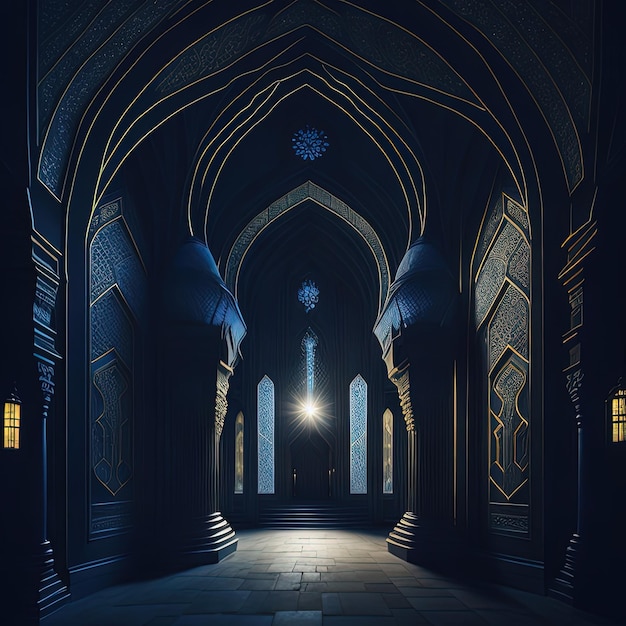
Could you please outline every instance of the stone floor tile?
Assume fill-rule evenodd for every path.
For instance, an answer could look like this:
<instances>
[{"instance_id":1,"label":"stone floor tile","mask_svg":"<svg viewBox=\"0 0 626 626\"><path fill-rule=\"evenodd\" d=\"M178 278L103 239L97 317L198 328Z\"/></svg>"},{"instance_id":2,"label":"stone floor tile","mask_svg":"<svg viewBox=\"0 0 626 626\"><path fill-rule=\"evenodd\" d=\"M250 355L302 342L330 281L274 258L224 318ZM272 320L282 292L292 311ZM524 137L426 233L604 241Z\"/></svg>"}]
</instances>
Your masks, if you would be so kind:
<instances>
[{"instance_id":1,"label":"stone floor tile","mask_svg":"<svg viewBox=\"0 0 626 626\"><path fill-rule=\"evenodd\" d=\"M354 581L332 581L325 583L327 586L327 591L332 592L365 592L366 590L364 582Z\"/></svg>"},{"instance_id":2,"label":"stone floor tile","mask_svg":"<svg viewBox=\"0 0 626 626\"><path fill-rule=\"evenodd\" d=\"M391 615L391 610L387 605L381 594L373 593L338 593L341 605L342 613L346 615L364 615L368 616Z\"/></svg>"},{"instance_id":3,"label":"stone floor tile","mask_svg":"<svg viewBox=\"0 0 626 626\"><path fill-rule=\"evenodd\" d=\"M302 573L302 575L301 582L320 582L321 580L321 574L318 572L305 572L307 573Z\"/></svg>"},{"instance_id":4,"label":"stone floor tile","mask_svg":"<svg viewBox=\"0 0 626 626\"><path fill-rule=\"evenodd\" d=\"M280 573L283 572L302 571L298 568L297 570L295 567L295 561L292 561L288 563L283 562L281 563L276 563L270 564L267 571L270 572L276 572Z\"/></svg>"},{"instance_id":5,"label":"stone floor tile","mask_svg":"<svg viewBox=\"0 0 626 626\"><path fill-rule=\"evenodd\" d=\"M396 621L397 626L413 626L419 624L426 624L428 623L421 613L412 608L392 608L392 614Z\"/></svg>"},{"instance_id":6,"label":"stone floor tile","mask_svg":"<svg viewBox=\"0 0 626 626\"><path fill-rule=\"evenodd\" d=\"M278 611L297 611L299 591L293 591L281 590L279 591L270 591L262 604L259 613L274 613Z\"/></svg>"},{"instance_id":7,"label":"stone floor tile","mask_svg":"<svg viewBox=\"0 0 626 626\"><path fill-rule=\"evenodd\" d=\"M322 626L322 611L299 611L279 611L275 613L272 626Z\"/></svg>"},{"instance_id":8,"label":"stone floor tile","mask_svg":"<svg viewBox=\"0 0 626 626\"><path fill-rule=\"evenodd\" d=\"M388 617L353 615L348 616L324 616L323 626L397 626L397 622L393 616Z\"/></svg>"},{"instance_id":9,"label":"stone floor tile","mask_svg":"<svg viewBox=\"0 0 626 626\"><path fill-rule=\"evenodd\" d=\"M335 559L329 558L314 558L309 557L305 558L299 558L294 565L298 566L303 565L326 566L335 564Z\"/></svg>"},{"instance_id":10,"label":"stone floor tile","mask_svg":"<svg viewBox=\"0 0 626 626\"><path fill-rule=\"evenodd\" d=\"M312 592L316 592L320 593L329 591L328 587L328 583L324 582L306 582L308 583L303 583L301 587L301 591Z\"/></svg>"},{"instance_id":11,"label":"stone floor tile","mask_svg":"<svg viewBox=\"0 0 626 626\"><path fill-rule=\"evenodd\" d=\"M419 611L427 611L431 610L438 611L460 611L467 610L467 607L461 603L458 599L450 596L451 597L408 597L408 599L415 609Z\"/></svg>"},{"instance_id":12,"label":"stone floor tile","mask_svg":"<svg viewBox=\"0 0 626 626\"><path fill-rule=\"evenodd\" d=\"M324 616L329 615L342 615L342 610L341 605L338 593L322 593L322 602L323 612Z\"/></svg>"},{"instance_id":13,"label":"stone floor tile","mask_svg":"<svg viewBox=\"0 0 626 626\"><path fill-rule=\"evenodd\" d=\"M254 572L250 571L245 577L245 579L261 579L272 580L277 581L280 575L280 572L269 572L265 571L259 572Z\"/></svg>"},{"instance_id":14,"label":"stone floor tile","mask_svg":"<svg viewBox=\"0 0 626 626\"><path fill-rule=\"evenodd\" d=\"M248 597L237 612L244 614L258 614L262 613L262 607L270 591L250 591Z\"/></svg>"},{"instance_id":15,"label":"stone floor tile","mask_svg":"<svg viewBox=\"0 0 626 626\"><path fill-rule=\"evenodd\" d=\"M233 590L239 588L245 578L222 577L202 578L193 579L184 577L178 581L179 587L185 590L194 590L198 589L205 590ZM189 586L190 581L193 581L193 586Z\"/></svg>"},{"instance_id":16,"label":"stone floor tile","mask_svg":"<svg viewBox=\"0 0 626 626\"><path fill-rule=\"evenodd\" d=\"M191 604L204 588L198 589L143 589L134 593L130 593L126 596L110 604L115 606L138 605L163 604ZM223 588L232 589L238 588L230 585ZM242 580L237 583L241 584Z\"/></svg>"},{"instance_id":17,"label":"stone floor tile","mask_svg":"<svg viewBox=\"0 0 626 626\"><path fill-rule=\"evenodd\" d=\"M240 589L245 590L272 590L276 587L277 581L276 579L267 579L260 578L256 579L247 579L241 584Z\"/></svg>"},{"instance_id":18,"label":"stone floor tile","mask_svg":"<svg viewBox=\"0 0 626 626\"><path fill-rule=\"evenodd\" d=\"M370 582L365 582L365 590L369 592L385 593L389 594L390 593L399 593L396 586L390 582L386 583Z\"/></svg>"},{"instance_id":19,"label":"stone floor tile","mask_svg":"<svg viewBox=\"0 0 626 626\"><path fill-rule=\"evenodd\" d=\"M218 613L237 612L252 593L248 590L220 590L218 591L205 591L200 593L196 598L183 612L187 614Z\"/></svg>"},{"instance_id":20,"label":"stone floor tile","mask_svg":"<svg viewBox=\"0 0 626 626\"><path fill-rule=\"evenodd\" d=\"M181 617L173 626L271 626L273 619L273 615L248 615L226 614L218 614L210 616L200 615L189 615Z\"/></svg>"},{"instance_id":21,"label":"stone floor tile","mask_svg":"<svg viewBox=\"0 0 626 626\"><path fill-rule=\"evenodd\" d=\"M487 622L479 615L472 611L426 611L421 613L428 623L437 626L455 625L470 626L487 626ZM502 626L506 626L504 623Z\"/></svg>"},{"instance_id":22,"label":"stone floor tile","mask_svg":"<svg viewBox=\"0 0 626 626\"><path fill-rule=\"evenodd\" d=\"M328 566L328 572L351 572L355 570L355 566L354 563L344 563L337 559L336 565L332 566ZM381 571L381 567L379 564L373 563L358 563L358 571L366 571L370 570L377 571Z\"/></svg>"},{"instance_id":23,"label":"stone floor tile","mask_svg":"<svg viewBox=\"0 0 626 626\"><path fill-rule=\"evenodd\" d=\"M298 610L322 610L322 594L318 592L309 592L307 591L303 592L301 591L298 598Z\"/></svg>"},{"instance_id":24,"label":"stone floor tile","mask_svg":"<svg viewBox=\"0 0 626 626\"><path fill-rule=\"evenodd\" d=\"M385 602L390 609L401 608L412 608L412 606L408 599L403 595L399 593L383 593L382 596Z\"/></svg>"},{"instance_id":25,"label":"stone floor tile","mask_svg":"<svg viewBox=\"0 0 626 626\"><path fill-rule=\"evenodd\" d=\"M467 589L468 585L465 583L451 579L437 578L422 577L418 577L419 582L423 587L440 588L445 588L449 589L453 588L462 589Z\"/></svg>"},{"instance_id":26,"label":"stone floor tile","mask_svg":"<svg viewBox=\"0 0 626 626\"><path fill-rule=\"evenodd\" d=\"M387 576L392 577L404 577L408 576L409 572L402 564L394 563L381 563L380 568Z\"/></svg>"},{"instance_id":27,"label":"stone floor tile","mask_svg":"<svg viewBox=\"0 0 626 626\"><path fill-rule=\"evenodd\" d=\"M409 587L398 587L398 591L407 597L452 597L451 591L447 589L435 588Z\"/></svg>"},{"instance_id":28,"label":"stone floor tile","mask_svg":"<svg viewBox=\"0 0 626 626\"><path fill-rule=\"evenodd\" d=\"M177 616L176 612L168 612L166 607L162 605L138 605L136 606L110 607L106 612L100 611L93 607L88 611L83 612L81 616L82 621L67 622L62 620L56 623L65 626L83 626L87 625L92 626L108 626L122 624L126 626L142 626L150 620L162 615ZM167 605L170 611L173 605ZM179 605L182 613L183 605Z\"/></svg>"},{"instance_id":29,"label":"stone floor tile","mask_svg":"<svg viewBox=\"0 0 626 626\"><path fill-rule=\"evenodd\" d=\"M390 576L389 579L392 583L398 587L421 587L420 583L416 578L408 576L394 577L396 576Z\"/></svg>"}]
</instances>

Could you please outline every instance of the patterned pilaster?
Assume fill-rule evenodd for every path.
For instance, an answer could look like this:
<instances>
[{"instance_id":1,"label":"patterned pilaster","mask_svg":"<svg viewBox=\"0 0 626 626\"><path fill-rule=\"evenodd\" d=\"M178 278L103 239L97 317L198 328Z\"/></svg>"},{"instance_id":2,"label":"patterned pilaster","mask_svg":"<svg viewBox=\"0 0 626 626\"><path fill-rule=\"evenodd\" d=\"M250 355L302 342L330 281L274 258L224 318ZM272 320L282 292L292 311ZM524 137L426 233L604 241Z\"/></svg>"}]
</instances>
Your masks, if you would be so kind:
<instances>
[{"instance_id":1,"label":"patterned pilaster","mask_svg":"<svg viewBox=\"0 0 626 626\"><path fill-rule=\"evenodd\" d=\"M577 237L571 238L567 251L567 263L558 276L567 293L570 309L569 327L563 337L563 343L569 356L569 363L564 370L566 387L573 407L577 438L577 506L576 529L569 541L564 558L564 564L550 587L550 594L569 602L574 602L576 581L582 552L584 548L584 526L583 515L586 504L583 486L584 465L583 442L585 431L585 421L583 413L581 391L583 387L584 373L581 355L582 349L584 290L584 267L583 260L588 261L588 255L594 250L594 239L597 233L596 223L594 222L582 228Z\"/></svg>"},{"instance_id":2,"label":"patterned pilaster","mask_svg":"<svg viewBox=\"0 0 626 626\"><path fill-rule=\"evenodd\" d=\"M54 418L55 368L62 356L57 352L56 303L60 280L59 275L59 260L47 242L34 238L33 243L33 256L37 276L33 306L34 346L34 355L37 367L38 381L41 392L41 434L40 438L41 470L40 476L41 494L41 516L39 544L35 556L35 567L39 574L37 592L37 613L41 619L68 601L71 595L57 573L53 547L49 539L48 516L48 469L47 464L48 450L48 429L50 420Z\"/></svg>"}]
</instances>

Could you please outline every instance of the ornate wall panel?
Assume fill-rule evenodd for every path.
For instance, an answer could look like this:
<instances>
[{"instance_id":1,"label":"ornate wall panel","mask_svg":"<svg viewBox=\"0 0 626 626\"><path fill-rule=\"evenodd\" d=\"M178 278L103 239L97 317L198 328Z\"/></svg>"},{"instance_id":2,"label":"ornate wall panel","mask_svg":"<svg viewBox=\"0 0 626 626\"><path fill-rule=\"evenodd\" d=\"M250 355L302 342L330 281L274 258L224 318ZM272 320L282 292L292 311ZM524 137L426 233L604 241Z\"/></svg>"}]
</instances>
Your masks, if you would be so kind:
<instances>
[{"instance_id":1,"label":"ornate wall panel","mask_svg":"<svg viewBox=\"0 0 626 626\"><path fill-rule=\"evenodd\" d=\"M90 461L89 498L90 502L89 531L91 539L124 532L130 526L133 495L133 445L135 417L135 378L137 371L136 345L138 340L138 322L145 312L146 292L146 274L122 213L121 199L101 206L92 219L89 241L89 260L90 396Z\"/></svg>"},{"instance_id":2,"label":"ornate wall panel","mask_svg":"<svg viewBox=\"0 0 626 626\"><path fill-rule=\"evenodd\" d=\"M531 423L529 405L530 337L530 270L531 256L529 219L526 209L503 194L491 208L482 229L475 258L474 309L475 325L483 347L482 364L485 389L486 437L486 462L489 479L488 500L490 531L517 536L529 534L530 504L529 461Z\"/></svg>"}]
</instances>

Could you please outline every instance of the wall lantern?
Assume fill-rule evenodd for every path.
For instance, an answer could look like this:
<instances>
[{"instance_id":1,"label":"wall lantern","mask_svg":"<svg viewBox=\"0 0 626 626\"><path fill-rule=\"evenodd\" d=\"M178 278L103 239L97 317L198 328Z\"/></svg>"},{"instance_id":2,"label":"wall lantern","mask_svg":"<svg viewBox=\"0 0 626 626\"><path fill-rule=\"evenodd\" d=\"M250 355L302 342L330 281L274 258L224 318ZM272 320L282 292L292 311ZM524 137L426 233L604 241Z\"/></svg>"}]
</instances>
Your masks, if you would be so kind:
<instances>
[{"instance_id":1,"label":"wall lantern","mask_svg":"<svg viewBox=\"0 0 626 626\"><path fill-rule=\"evenodd\" d=\"M609 437L609 442L616 443L626 442L626 390L620 378L619 385L612 390L607 401L607 405Z\"/></svg>"},{"instance_id":2,"label":"wall lantern","mask_svg":"<svg viewBox=\"0 0 626 626\"><path fill-rule=\"evenodd\" d=\"M6 449L19 449L20 445L20 431L21 409L21 401L17 395L17 391L16 386L5 401L4 406L3 439L3 447Z\"/></svg>"}]
</instances>

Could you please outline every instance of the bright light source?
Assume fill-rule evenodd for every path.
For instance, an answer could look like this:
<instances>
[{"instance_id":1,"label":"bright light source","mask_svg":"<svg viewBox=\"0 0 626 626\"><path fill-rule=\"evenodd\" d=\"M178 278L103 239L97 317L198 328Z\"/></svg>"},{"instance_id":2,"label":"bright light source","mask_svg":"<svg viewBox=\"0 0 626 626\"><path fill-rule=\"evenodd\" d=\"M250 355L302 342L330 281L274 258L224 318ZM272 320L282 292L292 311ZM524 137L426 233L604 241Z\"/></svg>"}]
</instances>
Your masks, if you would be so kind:
<instances>
[{"instance_id":1,"label":"bright light source","mask_svg":"<svg viewBox=\"0 0 626 626\"><path fill-rule=\"evenodd\" d=\"M305 405L305 412L308 417L312 417L316 414L317 408L310 402Z\"/></svg>"}]
</instances>

